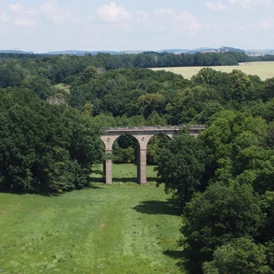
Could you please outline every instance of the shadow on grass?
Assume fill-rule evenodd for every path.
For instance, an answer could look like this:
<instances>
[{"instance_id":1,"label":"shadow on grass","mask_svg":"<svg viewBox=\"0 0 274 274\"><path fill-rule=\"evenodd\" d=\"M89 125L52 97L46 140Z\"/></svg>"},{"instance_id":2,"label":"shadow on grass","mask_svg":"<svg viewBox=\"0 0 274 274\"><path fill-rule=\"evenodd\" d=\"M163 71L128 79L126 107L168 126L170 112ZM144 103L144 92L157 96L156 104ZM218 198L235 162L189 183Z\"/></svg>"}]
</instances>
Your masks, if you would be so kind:
<instances>
[{"instance_id":1,"label":"shadow on grass","mask_svg":"<svg viewBox=\"0 0 274 274\"><path fill-rule=\"evenodd\" d=\"M89 180L91 184L94 183L104 183L104 179L102 178L90 178Z\"/></svg>"},{"instance_id":2,"label":"shadow on grass","mask_svg":"<svg viewBox=\"0 0 274 274\"><path fill-rule=\"evenodd\" d=\"M112 181L115 182L121 182L125 183L132 182L138 183L137 181L137 177L127 177L123 178L113 178ZM147 182L155 182L156 180L156 178L150 177L152 178L147 178Z\"/></svg>"},{"instance_id":3,"label":"shadow on grass","mask_svg":"<svg viewBox=\"0 0 274 274\"><path fill-rule=\"evenodd\" d=\"M171 250L167 249L167 250L163 252L163 254L171 258L176 259L182 259L184 255L184 251L178 250Z\"/></svg>"},{"instance_id":4,"label":"shadow on grass","mask_svg":"<svg viewBox=\"0 0 274 274\"><path fill-rule=\"evenodd\" d=\"M183 250L171 250L167 249L167 250L163 252L164 255L169 257L177 261L176 266L184 273L186 273L186 265L184 261L185 253Z\"/></svg>"},{"instance_id":5,"label":"shadow on grass","mask_svg":"<svg viewBox=\"0 0 274 274\"><path fill-rule=\"evenodd\" d=\"M137 184L137 178L135 177L131 178L127 177L128 178L112 178L112 182L114 183L117 182L122 183L126 183L133 182ZM103 183L103 185L105 181L104 178L91 178L90 181L92 183Z\"/></svg>"},{"instance_id":6,"label":"shadow on grass","mask_svg":"<svg viewBox=\"0 0 274 274\"><path fill-rule=\"evenodd\" d=\"M99 186L94 184L92 184L88 187L86 188L91 189L100 189L103 188Z\"/></svg>"},{"instance_id":7,"label":"shadow on grass","mask_svg":"<svg viewBox=\"0 0 274 274\"><path fill-rule=\"evenodd\" d=\"M137 183L137 178L135 177L127 177L123 178L112 178L112 182L126 183L133 182L137 184L138 182ZM100 177L101 178L90 178L90 181L94 183L104 183L104 178ZM147 182L154 182L156 181L156 177L149 177L151 178L147 178Z\"/></svg>"},{"instance_id":8,"label":"shadow on grass","mask_svg":"<svg viewBox=\"0 0 274 274\"><path fill-rule=\"evenodd\" d=\"M141 202L141 204L134 207L133 209L137 211L138 212L145 214L149 214L156 215L160 214L171 215L180 216L180 209L177 205L177 204L176 200L172 199L167 200L169 201L153 201L155 200L145 201Z\"/></svg>"}]
</instances>

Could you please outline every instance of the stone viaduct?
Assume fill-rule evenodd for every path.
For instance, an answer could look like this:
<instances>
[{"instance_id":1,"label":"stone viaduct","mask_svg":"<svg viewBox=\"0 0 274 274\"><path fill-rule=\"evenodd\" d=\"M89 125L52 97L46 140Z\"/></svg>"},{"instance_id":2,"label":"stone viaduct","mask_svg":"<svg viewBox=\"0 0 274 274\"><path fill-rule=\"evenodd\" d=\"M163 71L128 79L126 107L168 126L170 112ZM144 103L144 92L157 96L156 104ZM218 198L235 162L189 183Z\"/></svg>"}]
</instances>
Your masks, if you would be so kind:
<instances>
[{"instance_id":1,"label":"stone viaduct","mask_svg":"<svg viewBox=\"0 0 274 274\"><path fill-rule=\"evenodd\" d=\"M133 128L112 128L106 129L102 135L101 134L101 138L105 145L106 152L107 158L104 164L104 168L105 184L112 184L112 159L111 161L112 148L114 141L122 135L130 135L134 137L138 142L137 151L137 180L139 184L146 184L147 179L146 176L147 154L147 145L149 141L154 135L159 134L163 134L167 135L171 139L177 135L181 127L135 127ZM204 130L206 126L200 125L198 126L193 126L189 127L190 134L196 137L199 133L199 132Z\"/></svg>"}]
</instances>

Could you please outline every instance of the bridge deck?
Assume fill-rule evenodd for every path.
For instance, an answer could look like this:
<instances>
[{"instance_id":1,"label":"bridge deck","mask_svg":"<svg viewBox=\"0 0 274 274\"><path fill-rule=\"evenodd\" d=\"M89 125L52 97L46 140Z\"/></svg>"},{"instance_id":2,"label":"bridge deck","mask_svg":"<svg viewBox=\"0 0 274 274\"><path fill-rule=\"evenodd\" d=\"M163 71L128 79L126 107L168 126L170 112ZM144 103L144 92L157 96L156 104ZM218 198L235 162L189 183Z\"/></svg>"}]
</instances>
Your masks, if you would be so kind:
<instances>
[{"instance_id":1,"label":"bridge deck","mask_svg":"<svg viewBox=\"0 0 274 274\"><path fill-rule=\"evenodd\" d=\"M160 127L144 127L146 126L140 127L124 127L112 128L108 128L104 129L105 134L106 133L110 133L135 132L151 133L149 132L171 132L178 131L182 129L187 128L191 131L201 131L205 130L205 126L203 125L197 125L193 126L189 126L189 127L184 126L180 126Z\"/></svg>"}]
</instances>

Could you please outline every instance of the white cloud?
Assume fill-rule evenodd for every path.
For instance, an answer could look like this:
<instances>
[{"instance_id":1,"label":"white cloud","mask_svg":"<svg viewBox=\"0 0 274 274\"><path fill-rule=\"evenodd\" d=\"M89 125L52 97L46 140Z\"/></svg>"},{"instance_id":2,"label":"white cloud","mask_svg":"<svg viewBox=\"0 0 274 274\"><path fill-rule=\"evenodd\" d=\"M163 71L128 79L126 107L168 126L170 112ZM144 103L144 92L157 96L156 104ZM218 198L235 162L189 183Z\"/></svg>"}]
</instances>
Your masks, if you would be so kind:
<instances>
[{"instance_id":1,"label":"white cloud","mask_svg":"<svg viewBox=\"0 0 274 274\"><path fill-rule=\"evenodd\" d=\"M36 26L36 22L31 20L25 19L18 19L20 20L15 20L14 24L17 26L24 27L32 27Z\"/></svg>"},{"instance_id":2,"label":"white cloud","mask_svg":"<svg viewBox=\"0 0 274 274\"><path fill-rule=\"evenodd\" d=\"M183 11L176 15L175 16L176 28L179 30L186 32L195 32L195 31L203 29L204 27L203 25L199 23L198 19L188 12L184 11Z\"/></svg>"},{"instance_id":3,"label":"white cloud","mask_svg":"<svg viewBox=\"0 0 274 274\"><path fill-rule=\"evenodd\" d=\"M274 17L272 18L271 18L264 20L260 21L260 26L264 29L269 30L274 29Z\"/></svg>"},{"instance_id":4,"label":"white cloud","mask_svg":"<svg viewBox=\"0 0 274 274\"><path fill-rule=\"evenodd\" d=\"M225 2L207 2L205 3L206 7L210 10L223 11L231 11L238 8L247 9L253 7L268 7L272 4L271 0L228 0Z\"/></svg>"},{"instance_id":5,"label":"white cloud","mask_svg":"<svg viewBox=\"0 0 274 274\"><path fill-rule=\"evenodd\" d=\"M146 23L148 21L149 15L147 12L140 10L139 11L138 9L136 18L139 23Z\"/></svg>"},{"instance_id":6,"label":"white cloud","mask_svg":"<svg viewBox=\"0 0 274 274\"><path fill-rule=\"evenodd\" d=\"M269 6L267 5L271 4L271 0L228 0L228 3L231 5L237 5L245 7L254 6L262 5L263 6Z\"/></svg>"},{"instance_id":7,"label":"white cloud","mask_svg":"<svg viewBox=\"0 0 274 274\"><path fill-rule=\"evenodd\" d=\"M138 11L136 17L136 21L145 25L144 31L150 31L160 33L183 32L193 34L200 30L205 29L207 26L201 24L197 18L190 13L186 11L177 12L172 9L157 9L150 13L147 13L143 11Z\"/></svg>"},{"instance_id":8,"label":"white cloud","mask_svg":"<svg viewBox=\"0 0 274 274\"><path fill-rule=\"evenodd\" d=\"M10 4L9 7L12 11L13 12L17 13L18 12L22 11L23 10L23 6L19 3L15 3L17 4Z\"/></svg>"},{"instance_id":9,"label":"white cloud","mask_svg":"<svg viewBox=\"0 0 274 274\"><path fill-rule=\"evenodd\" d=\"M0 23L7 23L9 20L8 16L7 16L4 14L0 14Z\"/></svg>"},{"instance_id":10,"label":"white cloud","mask_svg":"<svg viewBox=\"0 0 274 274\"><path fill-rule=\"evenodd\" d=\"M98 14L100 19L103 21L111 23L121 23L127 21L131 19L131 16L124 7L118 7L115 2L110 2L110 4L106 4L102 6L97 9L97 14Z\"/></svg>"},{"instance_id":11,"label":"white cloud","mask_svg":"<svg viewBox=\"0 0 274 274\"><path fill-rule=\"evenodd\" d=\"M214 10L221 11L230 10L229 6L227 5L225 5L219 2L213 3L215 2L208 2L205 4L208 9L210 10Z\"/></svg>"},{"instance_id":12,"label":"white cloud","mask_svg":"<svg viewBox=\"0 0 274 274\"><path fill-rule=\"evenodd\" d=\"M131 30L131 26L128 24L122 24L121 27L122 28L125 30Z\"/></svg>"},{"instance_id":13,"label":"white cloud","mask_svg":"<svg viewBox=\"0 0 274 274\"><path fill-rule=\"evenodd\" d=\"M266 31L270 30L274 30L274 17L259 21L255 21L252 23L238 24L234 23L228 24L223 24L217 25L212 27L212 30L220 32L225 31L230 31L235 32L233 31L239 32L239 31L246 34L247 35L246 31L247 32L252 33Z\"/></svg>"},{"instance_id":14,"label":"white cloud","mask_svg":"<svg viewBox=\"0 0 274 274\"><path fill-rule=\"evenodd\" d=\"M78 22L78 19L69 12L63 9L59 8L58 4L58 0L47 0L41 8L42 11L45 16L55 23L60 24L70 21L76 23Z\"/></svg>"},{"instance_id":15,"label":"white cloud","mask_svg":"<svg viewBox=\"0 0 274 274\"><path fill-rule=\"evenodd\" d=\"M38 15L36 14L38 13L33 10L25 10L24 13L28 15Z\"/></svg>"},{"instance_id":16,"label":"white cloud","mask_svg":"<svg viewBox=\"0 0 274 274\"><path fill-rule=\"evenodd\" d=\"M10 10L13 12L12 20L14 25L20 27L33 27L37 25L36 21L38 13L32 10L28 10L24 8L24 6L19 3L15 3L17 4L13 4L9 5Z\"/></svg>"},{"instance_id":17,"label":"white cloud","mask_svg":"<svg viewBox=\"0 0 274 274\"><path fill-rule=\"evenodd\" d=\"M167 15L170 16L174 15L174 11L171 9L158 9L154 11L154 14L157 16L163 16Z\"/></svg>"}]
</instances>

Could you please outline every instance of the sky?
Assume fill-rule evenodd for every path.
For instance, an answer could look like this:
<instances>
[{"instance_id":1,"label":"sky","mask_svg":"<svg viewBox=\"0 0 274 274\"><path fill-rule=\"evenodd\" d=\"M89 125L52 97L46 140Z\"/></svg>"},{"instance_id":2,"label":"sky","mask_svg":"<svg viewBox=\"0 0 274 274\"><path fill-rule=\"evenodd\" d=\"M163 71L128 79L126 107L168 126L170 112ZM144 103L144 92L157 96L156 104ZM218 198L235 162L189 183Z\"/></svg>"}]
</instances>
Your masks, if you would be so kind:
<instances>
[{"instance_id":1,"label":"sky","mask_svg":"<svg viewBox=\"0 0 274 274\"><path fill-rule=\"evenodd\" d=\"M274 0L155 0L116 0L112 1L98 0L0 0L0 50L13 49L37 52L37 53L61 50L112 50L116 51L131 50L191 49L202 47L209 47L218 48L222 46L229 46L244 49L274 49Z\"/></svg>"}]
</instances>

